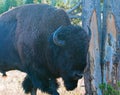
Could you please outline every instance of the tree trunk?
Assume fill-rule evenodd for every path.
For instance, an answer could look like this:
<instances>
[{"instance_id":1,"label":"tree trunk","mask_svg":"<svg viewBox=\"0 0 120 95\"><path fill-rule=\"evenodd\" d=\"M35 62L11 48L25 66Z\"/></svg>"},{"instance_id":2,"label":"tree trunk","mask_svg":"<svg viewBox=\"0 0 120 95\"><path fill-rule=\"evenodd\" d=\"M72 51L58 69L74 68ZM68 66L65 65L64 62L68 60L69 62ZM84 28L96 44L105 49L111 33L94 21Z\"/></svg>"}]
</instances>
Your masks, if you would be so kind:
<instances>
[{"instance_id":1,"label":"tree trunk","mask_svg":"<svg viewBox=\"0 0 120 95\"><path fill-rule=\"evenodd\" d=\"M110 0L112 5L111 7L113 8L113 13L115 20L115 28L117 36L116 37L117 41L116 39L117 43L116 41L117 44L116 45L116 58L115 63L117 63L116 66L117 76L117 80L120 81L120 1L118 0ZM118 66L118 67L117 68L117 66Z\"/></svg>"},{"instance_id":2,"label":"tree trunk","mask_svg":"<svg viewBox=\"0 0 120 95\"><path fill-rule=\"evenodd\" d=\"M103 22L103 36L104 34L103 39L103 62L102 60L103 64L103 70L102 68L103 74L103 82L111 84L115 86L117 81L120 80L120 60L119 62L120 56L120 42L119 38L120 40L120 36L119 32L120 34L119 28L120 30L120 5L119 7L120 1L116 0L104 0L104 4L103 19L104 19Z\"/></svg>"},{"instance_id":3,"label":"tree trunk","mask_svg":"<svg viewBox=\"0 0 120 95\"><path fill-rule=\"evenodd\" d=\"M101 22L100 18L101 20L100 11L100 0L83 0L82 5L82 22L83 28L87 31L88 31L87 26L87 25L90 26L92 33L92 37L90 42L89 53L88 63L87 68L86 68L84 77L85 81L86 94L89 95L102 95L101 90L99 88L99 83L100 85L102 80L101 73L100 57L101 45L101 39L100 41L101 35Z\"/></svg>"}]
</instances>

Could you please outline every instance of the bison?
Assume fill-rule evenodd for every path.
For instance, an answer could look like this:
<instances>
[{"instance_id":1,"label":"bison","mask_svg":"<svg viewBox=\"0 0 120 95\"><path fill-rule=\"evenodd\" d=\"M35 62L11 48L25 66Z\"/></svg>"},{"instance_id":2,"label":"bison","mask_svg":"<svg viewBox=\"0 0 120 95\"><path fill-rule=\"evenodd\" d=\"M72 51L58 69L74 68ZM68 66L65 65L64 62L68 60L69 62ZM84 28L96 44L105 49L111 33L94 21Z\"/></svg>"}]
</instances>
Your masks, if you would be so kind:
<instances>
[{"instance_id":1,"label":"bison","mask_svg":"<svg viewBox=\"0 0 120 95\"><path fill-rule=\"evenodd\" d=\"M58 95L60 94L56 91L59 86L56 80L56 78L57 78L61 77L67 90L72 90L77 87L77 85L78 79L82 78L83 73L85 66L86 68L87 61L86 63L88 49L91 36L90 28L88 33L83 29L79 26L75 26L71 24L68 16L66 12L62 9L58 9L49 5L45 4L32 4L30 5L25 5L8 11L4 13L0 16L0 72L4 74L5 76L5 72L9 71L10 70L19 70L26 73L27 75L24 80L22 84L23 87L26 93L31 93L31 95L36 95L36 92L37 88L44 92L46 92L52 95Z\"/></svg>"}]
</instances>

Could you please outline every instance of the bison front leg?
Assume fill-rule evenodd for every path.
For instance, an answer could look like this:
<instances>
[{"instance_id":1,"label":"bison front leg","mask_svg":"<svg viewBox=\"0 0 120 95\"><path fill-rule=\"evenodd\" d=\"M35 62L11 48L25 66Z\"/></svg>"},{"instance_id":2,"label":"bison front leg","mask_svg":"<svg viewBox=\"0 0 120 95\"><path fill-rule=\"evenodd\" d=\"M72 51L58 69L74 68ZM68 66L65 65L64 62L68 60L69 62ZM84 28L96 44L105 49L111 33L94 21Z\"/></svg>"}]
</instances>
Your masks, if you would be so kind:
<instances>
[{"instance_id":1,"label":"bison front leg","mask_svg":"<svg viewBox=\"0 0 120 95\"><path fill-rule=\"evenodd\" d=\"M31 93L31 95L38 95L36 94L37 90L36 88L32 88Z\"/></svg>"},{"instance_id":2,"label":"bison front leg","mask_svg":"<svg viewBox=\"0 0 120 95\"><path fill-rule=\"evenodd\" d=\"M55 79L51 79L47 80L49 79L43 79L45 80L40 80L39 83L41 83L41 86L37 87L43 92L45 92L51 95L59 95L59 93L57 91L58 85Z\"/></svg>"},{"instance_id":3,"label":"bison front leg","mask_svg":"<svg viewBox=\"0 0 120 95\"><path fill-rule=\"evenodd\" d=\"M36 95L37 90L38 89L34 87L32 83L32 82L28 76L26 76L22 84L23 88L25 92L26 93L30 93L32 95Z\"/></svg>"},{"instance_id":4,"label":"bison front leg","mask_svg":"<svg viewBox=\"0 0 120 95\"><path fill-rule=\"evenodd\" d=\"M59 95L59 93L57 91L58 85L56 80L54 79L49 79L49 88L50 92L48 92L52 95Z\"/></svg>"}]
</instances>

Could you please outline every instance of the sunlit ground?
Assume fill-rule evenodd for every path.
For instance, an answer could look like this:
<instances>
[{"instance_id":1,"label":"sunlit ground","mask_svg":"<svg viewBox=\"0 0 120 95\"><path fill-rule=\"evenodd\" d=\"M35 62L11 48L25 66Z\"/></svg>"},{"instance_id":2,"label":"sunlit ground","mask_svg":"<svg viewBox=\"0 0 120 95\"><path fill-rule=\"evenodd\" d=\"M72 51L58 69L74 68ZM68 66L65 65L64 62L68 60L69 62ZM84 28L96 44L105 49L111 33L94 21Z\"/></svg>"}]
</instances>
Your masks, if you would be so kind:
<instances>
[{"instance_id":1,"label":"sunlit ground","mask_svg":"<svg viewBox=\"0 0 120 95\"><path fill-rule=\"evenodd\" d=\"M9 71L11 72L7 72L8 77L7 75L7 77L2 77L1 73L0 76L0 95L30 95L28 94L24 94L24 92L21 86L22 81L26 75L25 73L22 73L18 71ZM83 79L79 80L78 86L75 90L71 91L67 92L69 91L66 91L63 85L62 79L58 79L58 81L60 84L60 88L58 90L60 94L61 95L84 95L85 93L84 85L84 81ZM47 95L49 94L42 93L39 91L37 91L37 95Z\"/></svg>"}]
</instances>

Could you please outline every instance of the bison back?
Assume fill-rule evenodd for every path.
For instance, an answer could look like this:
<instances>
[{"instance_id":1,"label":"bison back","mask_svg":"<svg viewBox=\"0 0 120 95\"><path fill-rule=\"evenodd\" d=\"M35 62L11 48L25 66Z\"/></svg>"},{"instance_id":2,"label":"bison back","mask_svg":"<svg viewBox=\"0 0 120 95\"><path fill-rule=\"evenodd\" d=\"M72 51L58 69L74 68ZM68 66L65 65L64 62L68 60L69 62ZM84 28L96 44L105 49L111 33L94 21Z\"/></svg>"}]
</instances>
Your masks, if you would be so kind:
<instances>
[{"instance_id":1,"label":"bison back","mask_svg":"<svg viewBox=\"0 0 120 95\"><path fill-rule=\"evenodd\" d=\"M10 40L12 44L11 44L13 48L6 47L5 46L6 50L13 51L17 51L12 55L17 55L17 57L20 57L21 61L22 62L24 62L26 60L26 56L30 57L30 55L34 55L36 49L36 54L40 54L41 52L44 54L43 50L44 52L47 47L48 43L48 39L51 33L55 31L59 26L64 25L70 25L70 21L68 16L64 10L60 9L56 9L56 8L49 5L43 4L29 4L31 5L26 5L18 7L14 9L12 9L4 13L0 16L0 24L2 28L6 28L4 29L6 33L5 37L2 37L2 43L8 45ZM6 37L10 38L8 42L3 43L6 38ZM0 35L3 34L4 31L0 31ZM14 60L10 60L13 62L14 62ZM40 53L37 52L39 51ZM18 54L17 52L18 50ZM13 49L15 50L12 50Z\"/></svg>"}]
</instances>

